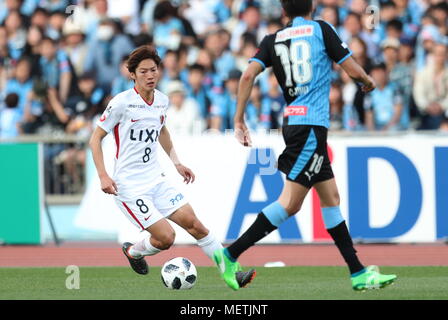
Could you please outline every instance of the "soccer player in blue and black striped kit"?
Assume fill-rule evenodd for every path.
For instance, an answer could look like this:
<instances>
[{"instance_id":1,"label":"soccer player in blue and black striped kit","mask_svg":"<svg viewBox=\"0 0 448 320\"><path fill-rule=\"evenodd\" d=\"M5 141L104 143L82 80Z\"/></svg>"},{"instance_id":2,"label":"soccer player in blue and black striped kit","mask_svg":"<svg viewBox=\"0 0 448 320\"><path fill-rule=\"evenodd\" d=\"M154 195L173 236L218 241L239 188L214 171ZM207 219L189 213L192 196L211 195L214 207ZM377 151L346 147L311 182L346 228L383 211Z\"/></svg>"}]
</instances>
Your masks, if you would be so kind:
<instances>
[{"instance_id":1,"label":"soccer player in blue and black striped kit","mask_svg":"<svg viewBox=\"0 0 448 320\"><path fill-rule=\"evenodd\" d=\"M306 195L313 186L319 195L325 226L349 267L351 283L354 290L361 290L386 287L396 279L395 275L382 275L376 266L364 267L359 260L350 235L339 208L340 201L337 187L327 152L327 133L329 125L329 97L332 63L336 62L353 79L360 84L363 91L368 92L375 89L375 83L355 61L346 44L341 41L334 28L326 22L312 19L313 0L280 0L285 14L290 20L289 24L275 33L268 35L263 39L255 56L251 59L248 67L240 79L237 104L237 111L234 118L236 138L246 146L251 146L251 142L249 132L244 122L244 112L255 78L266 68L272 67L283 92L287 105L284 112L283 135L286 147L278 160L278 169L286 175L286 181L282 192L278 200L264 208L247 231L228 247L214 252L214 258L227 285L237 291L239 287L235 274L238 270L237 258L246 250L268 234L278 228L280 224L299 211ZM254 272L247 275L254 278Z\"/></svg>"}]
</instances>

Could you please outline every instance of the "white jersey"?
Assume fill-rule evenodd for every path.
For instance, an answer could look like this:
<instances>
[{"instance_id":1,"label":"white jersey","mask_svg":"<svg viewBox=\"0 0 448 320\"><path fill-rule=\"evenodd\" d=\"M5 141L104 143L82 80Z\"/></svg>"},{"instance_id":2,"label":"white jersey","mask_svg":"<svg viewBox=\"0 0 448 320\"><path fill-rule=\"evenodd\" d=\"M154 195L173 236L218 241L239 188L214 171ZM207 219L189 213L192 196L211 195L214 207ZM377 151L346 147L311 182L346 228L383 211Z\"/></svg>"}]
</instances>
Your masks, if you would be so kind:
<instances>
[{"instance_id":1,"label":"white jersey","mask_svg":"<svg viewBox=\"0 0 448 320\"><path fill-rule=\"evenodd\" d=\"M161 130L165 123L167 109L169 104L169 98L155 88L153 102L149 103L143 99L135 88L117 94L109 103L97 124L108 133L112 131L116 142L115 168L113 178L117 185L119 195L128 197L148 189L163 180L163 172L158 160L157 151L160 147L158 141Z\"/></svg>"}]
</instances>

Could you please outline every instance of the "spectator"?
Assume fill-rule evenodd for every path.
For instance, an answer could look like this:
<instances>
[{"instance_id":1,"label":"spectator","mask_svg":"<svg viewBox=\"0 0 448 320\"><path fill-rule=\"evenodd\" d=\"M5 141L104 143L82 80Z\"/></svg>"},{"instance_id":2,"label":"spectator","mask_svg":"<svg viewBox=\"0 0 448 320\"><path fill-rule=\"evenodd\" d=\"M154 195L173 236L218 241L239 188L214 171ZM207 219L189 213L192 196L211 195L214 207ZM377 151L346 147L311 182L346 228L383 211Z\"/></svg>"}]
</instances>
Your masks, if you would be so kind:
<instances>
[{"instance_id":1,"label":"spectator","mask_svg":"<svg viewBox=\"0 0 448 320\"><path fill-rule=\"evenodd\" d=\"M119 0L108 0L107 8L108 6L107 16L113 19L119 19L122 25L126 26L125 27L124 31L129 34L134 35L138 34L140 31L140 26L138 13L139 13L139 0L125 0L127 1Z\"/></svg>"},{"instance_id":2,"label":"spectator","mask_svg":"<svg viewBox=\"0 0 448 320\"><path fill-rule=\"evenodd\" d=\"M282 14L282 9L280 1L276 0L260 0L260 12L264 20L277 19L281 18Z\"/></svg>"},{"instance_id":3,"label":"spectator","mask_svg":"<svg viewBox=\"0 0 448 320\"><path fill-rule=\"evenodd\" d=\"M254 5L248 5L245 9L241 16L241 19L238 23L233 30L230 45L231 50L234 52L238 52L240 49L240 39L242 35L247 32L252 33L256 38L259 43L262 39L267 33L266 23L261 20L260 8Z\"/></svg>"},{"instance_id":4,"label":"spectator","mask_svg":"<svg viewBox=\"0 0 448 320\"><path fill-rule=\"evenodd\" d=\"M340 21L344 21L349 11L347 7L342 5L340 0L321 0L319 5L317 6L316 11L316 15L318 16L322 16L322 11L324 8L333 7L337 9L338 19Z\"/></svg>"},{"instance_id":5,"label":"spectator","mask_svg":"<svg viewBox=\"0 0 448 320\"><path fill-rule=\"evenodd\" d=\"M31 16L31 26L35 26L44 30L46 29L49 23L50 15L50 14L46 9L39 7L34 10Z\"/></svg>"},{"instance_id":6,"label":"spectator","mask_svg":"<svg viewBox=\"0 0 448 320\"><path fill-rule=\"evenodd\" d=\"M158 1L145 1L142 11L140 19L141 19L141 31L143 32L152 34L154 26L154 12L155 8L158 3Z\"/></svg>"},{"instance_id":7,"label":"spectator","mask_svg":"<svg viewBox=\"0 0 448 320\"><path fill-rule=\"evenodd\" d=\"M248 128L252 130L257 130L259 127L259 120L261 112L262 106L262 96L259 83L255 82L249 98L248 103L246 110L246 118L245 120L248 125Z\"/></svg>"},{"instance_id":8,"label":"spectator","mask_svg":"<svg viewBox=\"0 0 448 320\"><path fill-rule=\"evenodd\" d=\"M46 82L41 79L35 79L33 82L33 87L27 98L25 109L24 123L22 129L25 133L47 135L59 135L64 133L65 127L69 120L69 111L64 108L58 99L57 92L54 88L50 88ZM55 155L63 150L60 150Z\"/></svg>"},{"instance_id":9,"label":"spectator","mask_svg":"<svg viewBox=\"0 0 448 320\"><path fill-rule=\"evenodd\" d=\"M45 9L50 12L65 12L65 10L70 4L70 0L39 0L39 6Z\"/></svg>"},{"instance_id":10,"label":"spectator","mask_svg":"<svg viewBox=\"0 0 448 320\"><path fill-rule=\"evenodd\" d=\"M324 6L320 12L320 18L334 26L338 33L339 34L341 33L340 22L338 12L338 7L334 6L326 6L325 8Z\"/></svg>"},{"instance_id":11,"label":"spectator","mask_svg":"<svg viewBox=\"0 0 448 320\"><path fill-rule=\"evenodd\" d=\"M196 34L203 36L211 25L214 25L217 20L219 19L224 21L228 19L229 12L227 7L225 1L212 1L194 0L190 0L187 5L183 12L183 16L190 21L193 28ZM221 13L215 10L218 9L223 10ZM219 16L214 16L216 12ZM202 14L198 14L199 11Z\"/></svg>"},{"instance_id":12,"label":"spectator","mask_svg":"<svg viewBox=\"0 0 448 320\"><path fill-rule=\"evenodd\" d=\"M235 58L233 54L228 50L227 45L223 40L223 34L218 30L211 30L207 35L204 42L204 48L208 50L212 55L212 59L214 67L218 76L223 80L227 78L229 71L236 68L235 62Z\"/></svg>"},{"instance_id":13,"label":"spectator","mask_svg":"<svg viewBox=\"0 0 448 320\"><path fill-rule=\"evenodd\" d=\"M402 38L403 34L403 24L400 20L396 19L394 19L386 23L386 35L385 33L386 38L393 38L398 40Z\"/></svg>"},{"instance_id":14,"label":"spectator","mask_svg":"<svg viewBox=\"0 0 448 320\"><path fill-rule=\"evenodd\" d=\"M65 132L83 138L88 138L93 131L94 124L92 120L95 116L101 113L104 109L105 97L103 90L97 87L95 82L95 78L93 74L86 73L80 76L78 81L78 85L80 89L80 94L77 98L76 104L70 106L70 119L66 125ZM86 151L83 144L75 143L67 147L56 156L55 160L55 164L63 164L64 170L70 180L69 185L73 188L72 192L79 192L81 188L81 183L77 168L79 166L83 167L85 165Z\"/></svg>"},{"instance_id":15,"label":"spectator","mask_svg":"<svg viewBox=\"0 0 448 320\"><path fill-rule=\"evenodd\" d=\"M386 25L391 21L398 18L398 13L397 8L394 2L389 0L388 1L384 1L381 3L381 7L379 13L380 14L378 23L373 32L376 34L376 39L384 39L387 37L386 34Z\"/></svg>"},{"instance_id":16,"label":"spectator","mask_svg":"<svg viewBox=\"0 0 448 320\"><path fill-rule=\"evenodd\" d=\"M0 108L0 139L11 138L18 136L19 132L19 123L21 119L21 114L18 108L19 96L15 93L9 93L6 97L4 102L5 106L4 108Z\"/></svg>"},{"instance_id":17,"label":"spectator","mask_svg":"<svg viewBox=\"0 0 448 320\"><path fill-rule=\"evenodd\" d=\"M26 100L29 93L32 89L31 68L30 61L26 59L20 59L17 63L13 77L7 80L5 90L6 94L14 93L18 95L19 99L16 110L22 117L25 109Z\"/></svg>"},{"instance_id":18,"label":"spectator","mask_svg":"<svg viewBox=\"0 0 448 320\"><path fill-rule=\"evenodd\" d=\"M233 129L233 117L236 111L236 102L238 86L239 80L242 74L240 70L234 69L229 72L228 77L225 82L225 89L223 93L219 95L215 96L212 107L211 112L211 129L222 131L229 129Z\"/></svg>"},{"instance_id":19,"label":"spectator","mask_svg":"<svg viewBox=\"0 0 448 320\"><path fill-rule=\"evenodd\" d=\"M283 27L283 25L280 19L272 19L268 21L267 26L267 34L272 34L276 32Z\"/></svg>"},{"instance_id":20,"label":"spectator","mask_svg":"<svg viewBox=\"0 0 448 320\"><path fill-rule=\"evenodd\" d=\"M40 61L41 55L41 43L44 37L44 29L36 25L32 25L28 30L27 39L22 56L26 58L30 61L31 65L31 77L40 77L41 75Z\"/></svg>"},{"instance_id":21,"label":"spectator","mask_svg":"<svg viewBox=\"0 0 448 320\"><path fill-rule=\"evenodd\" d=\"M197 102L193 99L187 97L185 88L182 82L177 80L170 82L166 92L170 100L170 106L167 112L167 127L171 133L179 135L189 135L202 132L205 126L203 119L201 119Z\"/></svg>"},{"instance_id":22,"label":"spectator","mask_svg":"<svg viewBox=\"0 0 448 320\"><path fill-rule=\"evenodd\" d=\"M74 16L75 22L83 26L87 39L87 43L95 42L97 38L97 32L101 22L108 19L107 11L108 13L108 4L107 0L92 0L90 6L86 10L86 14L84 15L79 14Z\"/></svg>"},{"instance_id":23,"label":"spectator","mask_svg":"<svg viewBox=\"0 0 448 320\"><path fill-rule=\"evenodd\" d=\"M47 26L46 33L47 36L55 40L61 40L63 33L63 29L66 19L66 17L64 11L54 11L50 14L49 21L49 25Z\"/></svg>"},{"instance_id":24,"label":"spectator","mask_svg":"<svg viewBox=\"0 0 448 320\"><path fill-rule=\"evenodd\" d=\"M255 54L257 50L257 41L254 35L250 33L244 33L241 37L241 41L242 43L240 47L241 48L239 52L236 56L236 68L243 72L246 68L247 68L249 59L253 57Z\"/></svg>"},{"instance_id":25,"label":"spectator","mask_svg":"<svg viewBox=\"0 0 448 320\"><path fill-rule=\"evenodd\" d=\"M367 47L365 43L361 38L357 37L353 37L349 45L350 50L353 52L353 58L369 73L372 67L373 63L371 59L367 55ZM360 123L363 124L365 123L364 94L361 90L359 86L358 86L353 99L353 106L355 109L357 114L359 115ZM338 66L335 67L339 68Z\"/></svg>"},{"instance_id":26,"label":"spectator","mask_svg":"<svg viewBox=\"0 0 448 320\"><path fill-rule=\"evenodd\" d=\"M389 76L389 81L395 85L399 91L402 99L402 106L401 127L404 129L409 126L410 118L410 107L412 92L413 69L409 66L399 62L398 58L400 43L396 38L389 38L384 40L382 44L384 60L386 65Z\"/></svg>"},{"instance_id":27,"label":"spectator","mask_svg":"<svg viewBox=\"0 0 448 320\"><path fill-rule=\"evenodd\" d=\"M361 15L350 11L347 15L343 25L343 28L340 34L341 40L347 43L350 43L353 37L357 36L362 39L365 43L367 48L367 56L371 58L375 57L376 50L376 46L373 40L373 36L369 33L363 31Z\"/></svg>"},{"instance_id":28,"label":"spectator","mask_svg":"<svg viewBox=\"0 0 448 320\"><path fill-rule=\"evenodd\" d=\"M165 55L162 61L162 68L160 74L160 78L158 87L162 92L166 92L168 86L171 81L177 80L181 80L180 75L179 58L178 51L168 50Z\"/></svg>"},{"instance_id":29,"label":"spectator","mask_svg":"<svg viewBox=\"0 0 448 320\"><path fill-rule=\"evenodd\" d=\"M0 25L0 93L4 87L8 78L10 77L13 69L14 60L11 57L9 50L8 44L7 31L5 27Z\"/></svg>"},{"instance_id":30,"label":"spectator","mask_svg":"<svg viewBox=\"0 0 448 320\"><path fill-rule=\"evenodd\" d=\"M440 126L442 121L448 110L448 69L446 65L447 57L447 46L443 44L436 44L433 51L433 61L417 74L415 78L414 89L413 93L415 101L423 116L422 117L421 129L427 130L438 129Z\"/></svg>"},{"instance_id":31,"label":"spectator","mask_svg":"<svg viewBox=\"0 0 448 320\"><path fill-rule=\"evenodd\" d=\"M358 131L364 129L362 122L364 118L361 118L360 114L354 104L355 98L358 88L352 79L348 75L346 72L341 72L341 78L342 86L341 84L342 95L344 103L343 108L343 126L345 130L352 131Z\"/></svg>"},{"instance_id":32,"label":"spectator","mask_svg":"<svg viewBox=\"0 0 448 320\"><path fill-rule=\"evenodd\" d=\"M286 103L284 98L280 87L273 71L270 71L268 78L268 86L269 90L262 98L262 104L260 118L260 124L262 128L267 129L279 129L282 127L283 119L283 113L284 107Z\"/></svg>"},{"instance_id":33,"label":"spectator","mask_svg":"<svg viewBox=\"0 0 448 320\"><path fill-rule=\"evenodd\" d=\"M129 57L129 55L127 55L122 58L122 61L120 67L120 75L114 79L112 83L112 87L111 96L113 97L119 93L125 91L134 87L134 82L131 77L127 67L127 61Z\"/></svg>"},{"instance_id":34,"label":"spectator","mask_svg":"<svg viewBox=\"0 0 448 320\"><path fill-rule=\"evenodd\" d=\"M64 50L69 57L71 63L77 76L81 75L85 72L85 68L86 60L88 53L88 46L85 42L85 36L81 28L73 23L67 22L64 26L63 32L63 36Z\"/></svg>"},{"instance_id":35,"label":"spectator","mask_svg":"<svg viewBox=\"0 0 448 320\"><path fill-rule=\"evenodd\" d=\"M189 67L188 84L187 89L187 96L197 101L199 108L199 112L202 118L209 122L209 115L210 111L211 101L207 88L204 84L205 76L205 67L199 64L194 64Z\"/></svg>"},{"instance_id":36,"label":"spectator","mask_svg":"<svg viewBox=\"0 0 448 320\"><path fill-rule=\"evenodd\" d=\"M134 47L128 36L122 33L117 23L110 19L105 19L101 21L97 31L97 39L89 46L89 53L86 59L86 72L94 72L96 75L96 80L99 86L101 86L105 92L110 93L112 83L113 79L119 76L120 72L120 65L123 57L131 52Z\"/></svg>"},{"instance_id":37,"label":"spectator","mask_svg":"<svg viewBox=\"0 0 448 320\"><path fill-rule=\"evenodd\" d=\"M90 132L86 128L90 121L95 115L100 113L104 100L105 102L106 95L102 88L97 86L95 80L95 76L91 73L85 73L79 77L78 83L79 91L80 91L78 95L73 97L67 104L67 112L70 116L70 121L67 126L66 130L68 133L77 134L83 133L86 138Z\"/></svg>"},{"instance_id":38,"label":"spectator","mask_svg":"<svg viewBox=\"0 0 448 320\"><path fill-rule=\"evenodd\" d=\"M412 40L405 38L400 41L399 53L398 57L401 64L408 66L414 71L415 67L414 59L415 55L414 50L414 45Z\"/></svg>"},{"instance_id":39,"label":"spectator","mask_svg":"<svg viewBox=\"0 0 448 320\"><path fill-rule=\"evenodd\" d=\"M222 1L216 1L216 3L213 9L213 12L216 18L216 23L221 24L226 24L232 16L232 7L234 0L226 0Z\"/></svg>"},{"instance_id":40,"label":"spectator","mask_svg":"<svg viewBox=\"0 0 448 320\"><path fill-rule=\"evenodd\" d=\"M439 29L439 33L442 35L448 36L448 4L445 2L441 2L437 4L432 6L428 9L430 15L434 18L435 22L435 24Z\"/></svg>"},{"instance_id":41,"label":"spectator","mask_svg":"<svg viewBox=\"0 0 448 320\"><path fill-rule=\"evenodd\" d=\"M25 46L26 42L26 34L27 34L21 14L17 11L11 11L8 15L5 20L5 26L7 31L8 39L8 45L11 57L14 59L18 59L21 55Z\"/></svg>"},{"instance_id":42,"label":"spectator","mask_svg":"<svg viewBox=\"0 0 448 320\"><path fill-rule=\"evenodd\" d=\"M19 12L23 2L23 0L5 0L1 2L0 3L0 25L2 25L10 14L10 13L15 11Z\"/></svg>"},{"instance_id":43,"label":"spectator","mask_svg":"<svg viewBox=\"0 0 448 320\"><path fill-rule=\"evenodd\" d=\"M428 57L431 53L436 43L444 42L444 37L440 34L439 30L435 24L435 20L432 16L428 15L425 18L426 21L417 37L416 52L416 67L418 71L424 68L428 63Z\"/></svg>"},{"instance_id":44,"label":"spectator","mask_svg":"<svg viewBox=\"0 0 448 320\"><path fill-rule=\"evenodd\" d=\"M176 17L176 9L168 0L163 0L158 3L154 9L154 27L153 32L154 42L159 55L163 58L168 49L177 50L182 42L182 35L186 34L182 21Z\"/></svg>"},{"instance_id":45,"label":"spectator","mask_svg":"<svg viewBox=\"0 0 448 320\"><path fill-rule=\"evenodd\" d=\"M71 65L68 57L64 51L58 49L58 41L48 37L44 37L41 42L41 52L40 65L42 77L48 82L49 87L55 89L57 96L61 103L65 103L69 97L70 93L74 94L76 83L71 69Z\"/></svg>"},{"instance_id":46,"label":"spectator","mask_svg":"<svg viewBox=\"0 0 448 320\"><path fill-rule=\"evenodd\" d=\"M196 63L203 66L205 70L205 75L204 84L207 89L212 95L215 92L220 93L220 89L222 85L222 79L216 72L215 67L213 63L213 54L208 50L203 48L198 51Z\"/></svg>"},{"instance_id":47,"label":"spectator","mask_svg":"<svg viewBox=\"0 0 448 320\"><path fill-rule=\"evenodd\" d=\"M339 131L343 129L343 110L344 104L342 90L342 84L339 82L332 82L330 89L329 97L330 109L330 128L328 129L335 131Z\"/></svg>"},{"instance_id":48,"label":"spectator","mask_svg":"<svg viewBox=\"0 0 448 320\"><path fill-rule=\"evenodd\" d=\"M378 130L385 131L389 130L406 129L399 126L402 113L402 102L398 90L394 84L388 82L387 70L385 64L381 63L373 67L370 74L377 84L377 88L373 91L366 95L364 103L365 108L366 126L367 130Z\"/></svg>"}]
</instances>

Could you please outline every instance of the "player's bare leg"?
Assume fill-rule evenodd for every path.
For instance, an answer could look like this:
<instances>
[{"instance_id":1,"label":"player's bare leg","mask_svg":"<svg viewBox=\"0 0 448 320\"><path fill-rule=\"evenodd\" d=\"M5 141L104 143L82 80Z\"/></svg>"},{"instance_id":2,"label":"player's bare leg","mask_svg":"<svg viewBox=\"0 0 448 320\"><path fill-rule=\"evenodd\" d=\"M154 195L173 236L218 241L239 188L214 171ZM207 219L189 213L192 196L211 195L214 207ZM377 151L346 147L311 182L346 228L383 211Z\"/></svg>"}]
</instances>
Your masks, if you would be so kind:
<instances>
[{"instance_id":1,"label":"player's bare leg","mask_svg":"<svg viewBox=\"0 0 448 320\"><path fill-rule=\"evenodd\" d=\"M124 243L122 248L124 253L128 259L131 266L134 271L140 274L148 274L148 265L144 258L146 256L154 255L160 252L160 251L169 249L174 242L175 236L175 232L171 225L164 219L162 219L145 229L152 235L134 244L128 242Z\"/></svg>"},{"instance_id":2,"label":"player's bare leg","mask_svg":"<svg viewBox=\"0 0 448 320\"><path fill-rule=\"evenodd\" d=\"M188 203L180 208L168 218L184 229L197 240L198 245L213 262L213 253L217 250L222 250L223 248L222 244L218 241L216 239L197 217L194 212L193 208ZM245 287L252 281L256 274L254 269L245 272L244 273L239 265L239 269L236 273L236 277L239 287Z\"/></svg>"},{"instance_id":3,"label":"player's bare leg","mask_svg":"<svg viewBox=\"0 0 448 320\"><path fill-rule=\"evenodd\" d=\"M286 181L284 187L281 194L278 199L278 203L283 207L288 214L288 216L294 215L300 210L303 203L305 197L308 193L309 189L305 187L300 184L287 180Z\"/></svg>"},{"instance_id":4,"label":"player's bare leg","mask_svg":"<svg viewBox=\"0 0 448 320\"><path fill-rule=\"evenodd\" d=\"M324 223L328 232L330 234L349 268L351 276L352 286L354 290L362 290L374 288L381 288L392 283L396 279L396 275L382 275L376 266L370 266L366 268L362 265L358 258L350 235L339 208L340 200L336 183L334 178L315 184L314 186L319 196L321 204Z\"/></svg>"}]
</instances>

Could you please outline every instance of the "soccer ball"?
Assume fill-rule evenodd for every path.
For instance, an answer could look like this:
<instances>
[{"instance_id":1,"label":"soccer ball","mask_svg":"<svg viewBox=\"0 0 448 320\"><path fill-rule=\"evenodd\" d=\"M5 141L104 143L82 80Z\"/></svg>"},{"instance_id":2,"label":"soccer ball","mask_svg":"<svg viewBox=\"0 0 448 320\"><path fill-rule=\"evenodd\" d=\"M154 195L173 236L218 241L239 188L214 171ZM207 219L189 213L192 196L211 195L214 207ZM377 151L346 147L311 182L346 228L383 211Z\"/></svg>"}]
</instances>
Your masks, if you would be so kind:
<instances>
[{"instance_id":1,"label":"soccer ball","mask_svg":"<svg viewBox=\"0 0 448 320\"><path fill-rule=\"evenodd\" d=\"M180 290L191 289L195 285L197 278L197 272L195 266L189 259L182 257L177 257L166 262L163 266L161 270L161 275L162 281L167 288L170 289Z\"/></svg>"}]
</instances>

